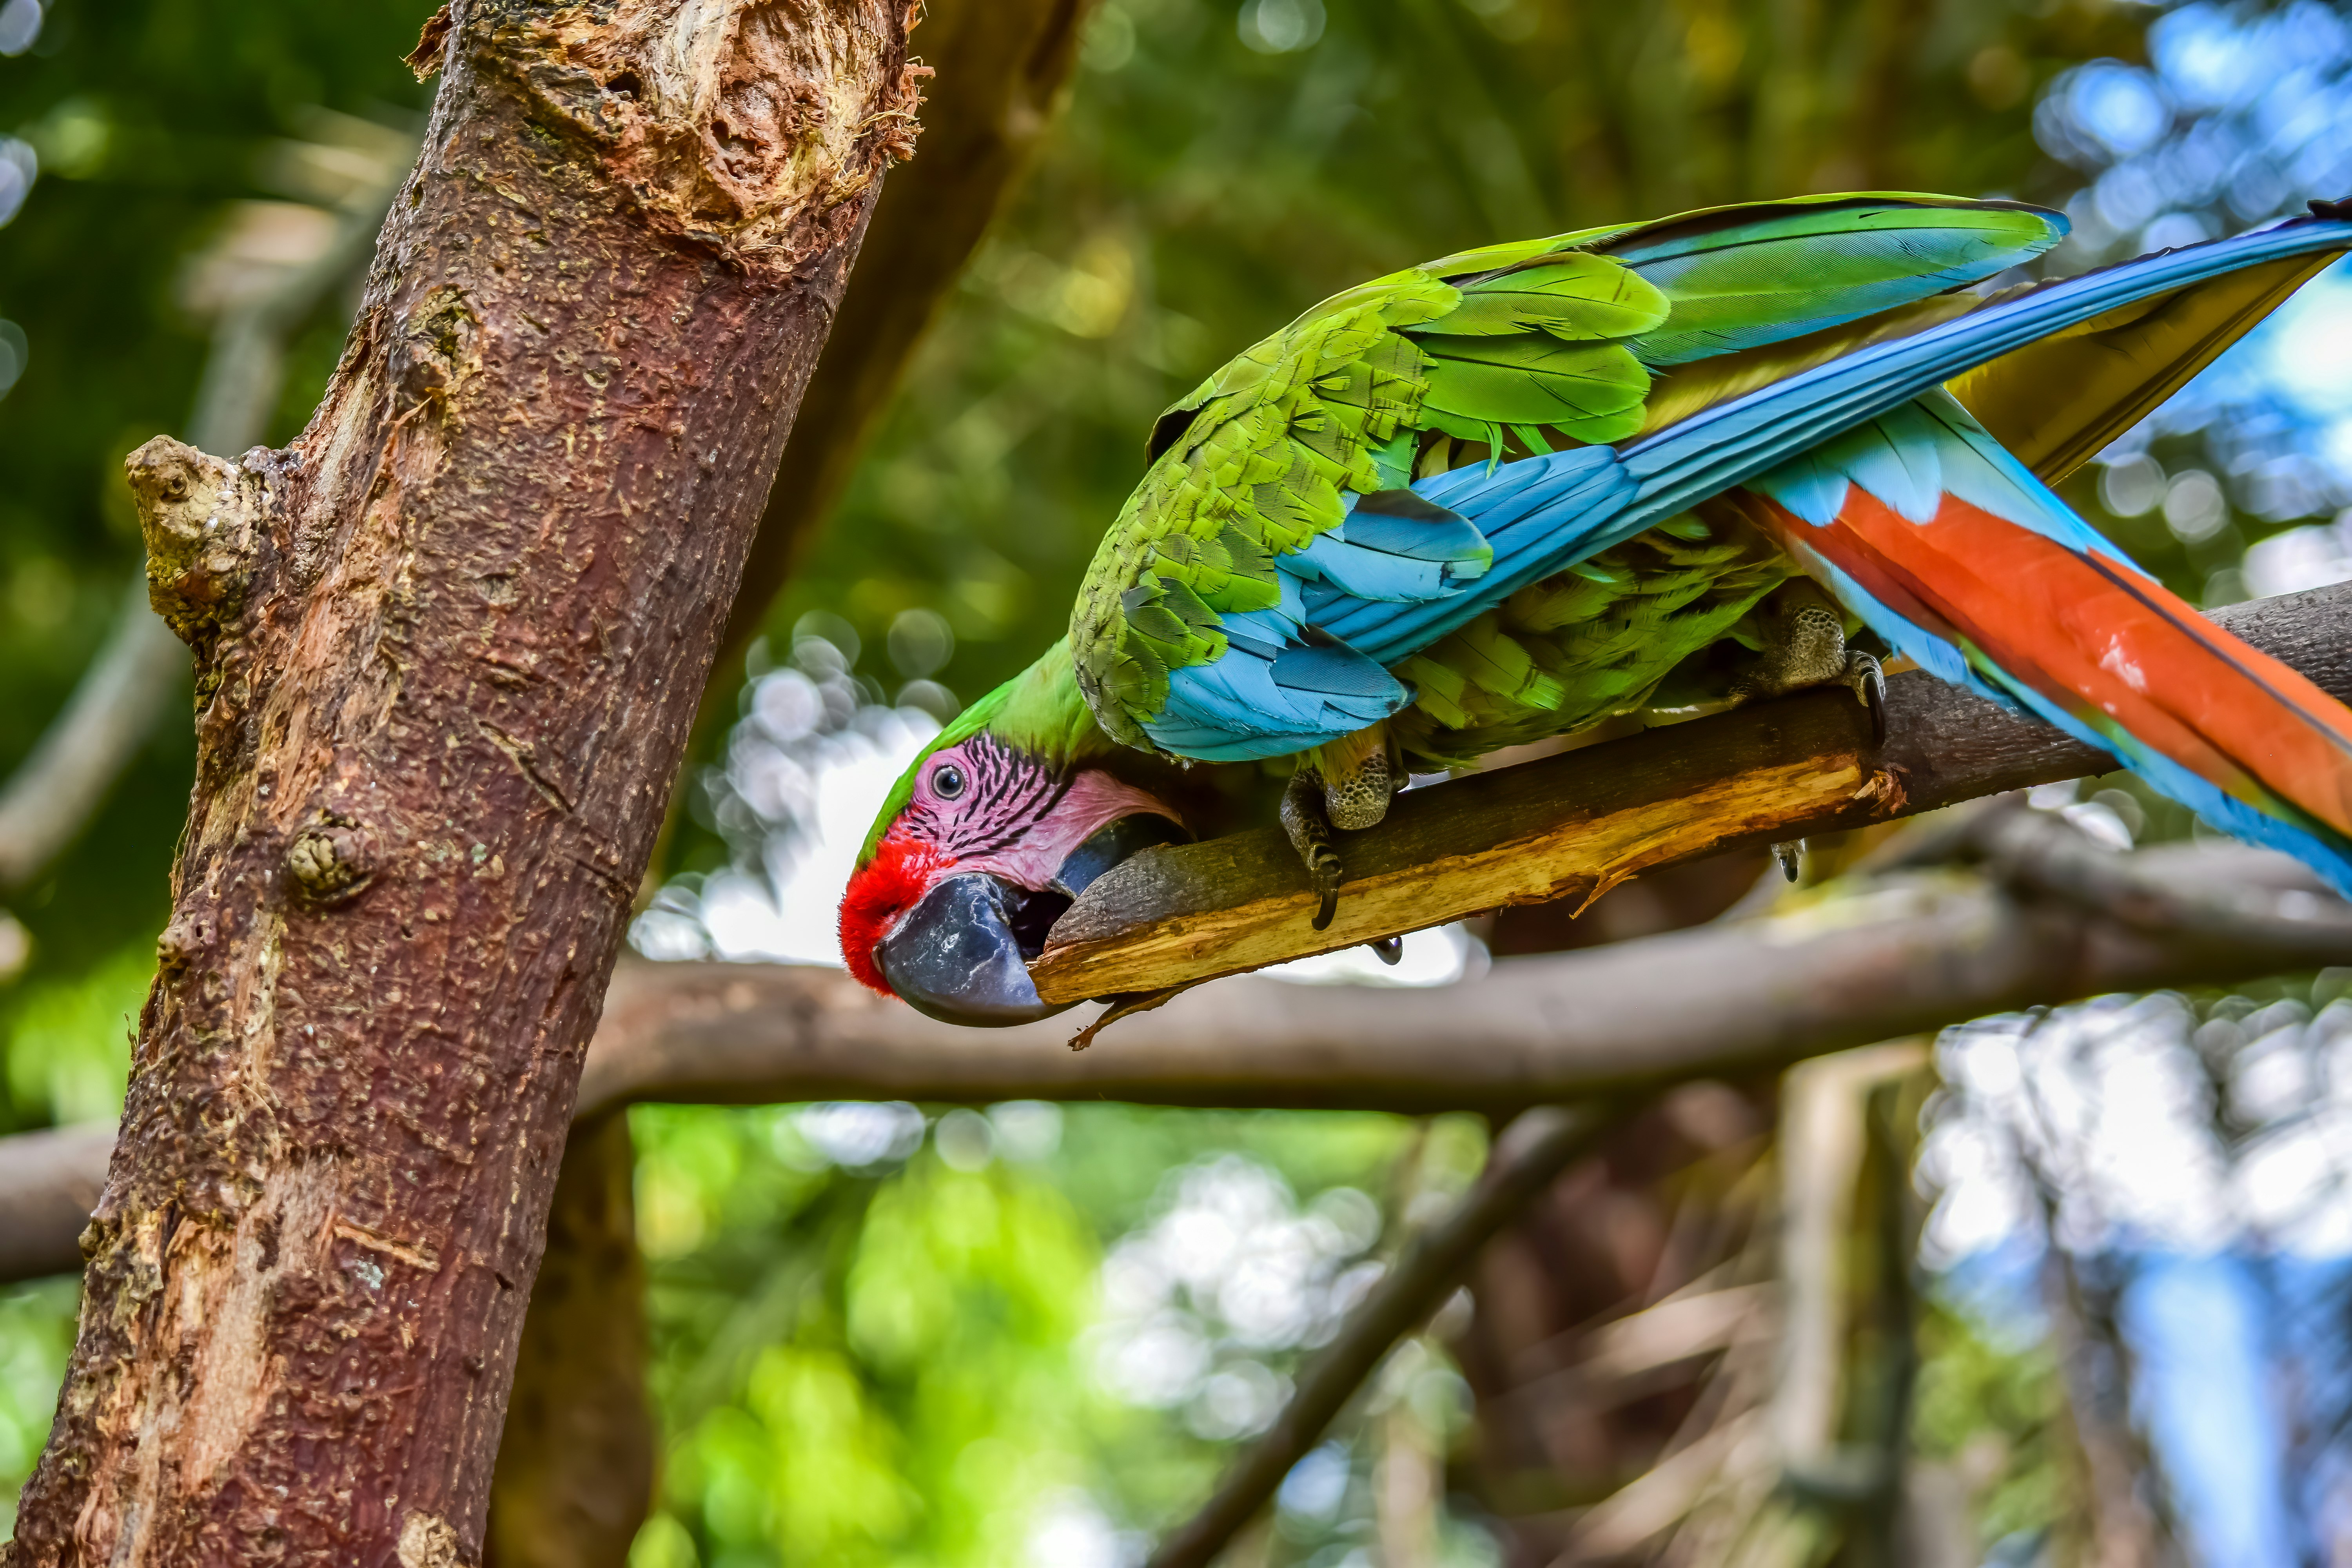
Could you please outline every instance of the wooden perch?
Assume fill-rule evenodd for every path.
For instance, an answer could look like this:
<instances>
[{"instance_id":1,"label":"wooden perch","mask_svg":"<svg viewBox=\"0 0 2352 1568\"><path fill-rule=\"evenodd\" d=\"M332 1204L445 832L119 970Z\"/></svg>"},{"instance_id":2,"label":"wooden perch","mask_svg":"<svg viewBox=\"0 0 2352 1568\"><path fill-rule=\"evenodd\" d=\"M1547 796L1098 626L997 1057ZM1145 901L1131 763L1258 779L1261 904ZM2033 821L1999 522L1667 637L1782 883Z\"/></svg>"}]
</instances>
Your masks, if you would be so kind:
<instances>
[{"instance_id":1,"label":"wooden perch","mask_svg":"<svg viewBox=\"0 0 2352 1568\"><path fill-rule=\"evenodd\" d=\"M1318 933L1308 924L1317 904L1297 858L1276 827L1142 854L1101 877L1056 923L1032 973L1041 996L1057 1002L1158 991L1422 929L1499 907L1600 892L1625 879L1719 851L1864 826L2000 792L2113 769L2113 759L2046 726L1914 670L1887 682L1888 743L1873 749L1865 712L1844 689L1816 690L1402 795L1381 826L1340 837L1349 876L1332 927ZM2337 697L2352 697L2352 584L2237 605L2214 616L2240 637L2296 668Z\"/></svg>"},{"instance_id":2,"label":"wooden perch","mask_svg":"<svg viewBox=\"0 0 2352 1568\"><path fill-rule=\"evenodd\" d=\"M2319 884L2291 859L2255 850L2179 846L2108 857L2108 879L2126 872L2188 904L2268 900L2273 942L2118 920L2070 901L2021 900L1978 879L1939 871L1903 878L1776 918L1721 924L1564 954L1503 960L1481 978L1428 990L1307 986L1248 978L1193 993L1122 1025L1102 1047L1073 1057L1065 1019L989 1032L937 1024L829 969L761 964L625 963L616 972L582 1079L578 1121L636 1101L764 1104L839 1098L976 1102L1034 1099L1206 1106L1507 1111L1694 1078L1769 1073L1803 1058L2016 1008L2111 991L2241 981L2352 955L2339 904L2308 899ZM0 1282L69 1271L111 1146L111 1129L79 1128L0 1139ZM2307 910L2309 925L2277 926L2274 912Z\"/></svg>"}]
</instances>

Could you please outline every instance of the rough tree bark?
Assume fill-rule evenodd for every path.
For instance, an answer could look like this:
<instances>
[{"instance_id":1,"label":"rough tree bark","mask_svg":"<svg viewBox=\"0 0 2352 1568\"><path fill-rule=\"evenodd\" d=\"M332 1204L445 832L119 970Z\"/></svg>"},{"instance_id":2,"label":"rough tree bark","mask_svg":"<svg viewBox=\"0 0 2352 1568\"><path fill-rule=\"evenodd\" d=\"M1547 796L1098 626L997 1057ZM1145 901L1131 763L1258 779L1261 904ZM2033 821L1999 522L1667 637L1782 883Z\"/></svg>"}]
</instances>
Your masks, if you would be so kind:
<instances>
[{"instance_id":1,"label":"rough tree bark","mask_svg":"<svg viewBox=\"0 0 2352 1568\"><path fill-rule=\"evenodd\" d=\"M832 512L929 324L1046 131L1074 61L1089 0L928 0L919 42L939 76L923 106L923 157L892 177L880 197L771 489L704 697L698 730L709 731L736 718L740 669L732 658L757 633L795 557ZM594 1172L628 1177L627 1139L607 1136L583 1149L578 1132L566 1154L539 1288L533 1296L490 1505L489 1552L496 1568L615 1568L625 1561L636 1522L596 1511L611 1498L645 1496L634 1444L618 1440L633 1405L649 1443L653 1414L644 1406L642 1369L614 1364L610 1333L631 1324L642 1334L643 1302L629 1293L622 1276L642 1274L625 1230L565 1223L567 1193L602 1190ZM593 1312L569 1311L542 1300L557 1279L603 1279Z\"/></svg>"},{"instance_id":2,"label":"rough tree bark","mask_svg":"<svg viewBox=\"0 0 2352 1568\"><path fill-rule=\"evenodd\" d=\"M8 1563L446 1564L478 1561L491 1463L581 1059L765 490L887 164L911 150L915 101L904 0L465 0L430 23L420 50L446 71L418 169L394 205L349 349L310 426L291 448L228 463L159 440L132 458L157 606L198 654L198 777L156 984L142 1019L121 1137L91 1229L82 1327L48 1449L24 1497Z\"/></svg>"}]
</instances>

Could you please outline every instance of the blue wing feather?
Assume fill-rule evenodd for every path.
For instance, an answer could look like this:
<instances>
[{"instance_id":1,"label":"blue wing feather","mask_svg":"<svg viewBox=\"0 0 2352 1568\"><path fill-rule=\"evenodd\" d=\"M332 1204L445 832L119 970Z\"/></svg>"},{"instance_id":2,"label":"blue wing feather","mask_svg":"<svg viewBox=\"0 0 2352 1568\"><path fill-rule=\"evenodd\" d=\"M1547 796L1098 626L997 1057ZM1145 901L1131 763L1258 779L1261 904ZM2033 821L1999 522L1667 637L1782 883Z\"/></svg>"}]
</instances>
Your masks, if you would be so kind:
<instances>
[{"instance_id":1,"label":"blue wing feather","mask_svg":"<svg viewBox=\"0 0 2352 1568\"><path fill-rule=\"evenodd\" d=\"M1382 663L1396 662L1443 637L1531 582L1551 575L1927 393L1968 368L2131 302L2263 261L2352 246L2352 221L2300 219L2270 229L2153 255L2057 282L1905 338L1874 345L1705 410L1667 429L1619 448L1588 447L1505 464L1490 474L1479 464L1419 481L1414 491L1470 519L1496 549L1490 571L1456 595L1415 605L1316 604L1313 620ZM2023 467L1986 437L1989 460Z\"/></svg>"},{"instance_id":2,"label":"blue wing feather","mask_svg":"<svg viewBox=\"0 0 2352 1568\"><path fill-rule=\"evenodd\" d=\"M1486 572L1493 553L1481 531L1462 516L1406 491L1401 494L1413 504L1411 514L1374 510L1376 501L1394 506L1387 498L1344 497L1348 509L1342 521L1317 537L1306 550L1277 557L1276 568L1307 583L1326 584L1344 597L1377 602L1416 603L1443 597Z\"/></svg>"},{"instance_id":3,"label":"blue wing feather","mask_svg":"<svg viewBox=\"0 0 2352 1568\"><path fill-rule=\"evenodd\" d=\"M1277 574L1282 599L1272 608L1221 616L1228 648L1215 660L1171 671L1168 700L1160 713L1143 725L1154 743L1173 753L1210 762L1244 761L1289 754L1362 729L1404 708L1414 699L1412 689L1363 654L1309 625L1298 578L1286 572Z\"/></svg>"},{"instance_id":4,"label":"blue wing feather","mask_svg":"<svg viewBox=\"0 0 2352 1568\"><path fill-rule=\"evenodd\" d=\"M1223 615L1231 648L1213 663L1170 672L1169 709L1145 730L1166 750L1212 762L1288 754L1340 737L1406 706L1413 694L1383 669L1442 638L1528 584L1564 570L1723 491L1777 468L1773 493L1800 516L1832 515L1852 468L1900 510L1925 502L1939 486L2001 515L2019 505L2012 479L2024 467L1980 431L1964 440L1985 467L1954 459L1948 447L1926 456L1901 424L1808 461L1804 454L1937 388L1960 372L2126 304L2266 260L2352 246L2352 221L2300 219L2252 234L2153 255L2045 286L1899 340L1872 345L1699 413L1625 447L1586 447L1491 467L1476 464L1415 482L1412 492L1454 515L1492 552L1482 571L1465 535L1433 532L1415 549L1386 520L1279 560L1283 603L1275 610ZM2063 507L2029 526L2119 561L2113 549ZM1916 648L1897 644L1943 678L1998 696L1943 647ZM2240 824L2231 803L2211 805L2212 821L2268 844L2294 830L2266 816L2261 827ZM1329 637L1339 651L1285 667L1313 628ZM1285 668L1307 685L1285 684Z\"/></svg>"}]
</instances>

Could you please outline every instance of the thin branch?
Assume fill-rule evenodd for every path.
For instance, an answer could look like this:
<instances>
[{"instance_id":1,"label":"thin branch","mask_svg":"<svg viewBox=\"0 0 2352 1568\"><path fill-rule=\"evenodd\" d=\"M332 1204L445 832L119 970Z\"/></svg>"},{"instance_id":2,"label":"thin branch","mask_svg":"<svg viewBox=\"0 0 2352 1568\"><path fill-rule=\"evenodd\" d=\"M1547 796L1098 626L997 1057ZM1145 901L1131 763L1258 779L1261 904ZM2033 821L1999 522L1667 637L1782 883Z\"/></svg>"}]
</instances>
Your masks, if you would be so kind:
<instances>
[{"instance_id":1,"label":"thin branch","mask_svg":"<svg viewBox=\"0 0 2352 1568\"><path fill-rule=\"evenodd\" d=\"M1889 742L1874 750L1864 712L1843 689L1813 691L1403 795L1380 827L1343 837L1348 878L1330 929L1311 930L1317 899L1276 828L1141 854L1097 880L1059 921L1032 973L1044 997L1063 1001L1156 990L1360 943L1507 905L1596 893L1620 881L1704 855L1866 825L1997 793L2113 769L2107 754L1916 671L1888 681ZM2231 607L2214 618L2340 697L2352 696L2352 584Z\"/></svg>"},{"instance_id":2,"label":"thin branch","mask_svg":"<svg viewBox=\"0 0 2352 1568\"><path fill-rule=\"evenodd\" d=\"M950 290L1053 124L1094 0L932 0L914 37L924 57L940 68L925 88L923 156L889 173L853 276L777 471L722 638L706 711L719 704L731 719L739 668L731 658L751 641L810 539L831 515Z\"/></svg>"},{"instance_id":3,"label":"thin branch","mask_svg":"<svg viewBox=\"0 0 2352 1568\"><path fill-rule=\"evenodd\" d=\"M2352 952L2352 906L2300 890L2186 882L2150 869L2136 857L2106 848L2053 813L2016 810L1989 814L1976 825L1972 837L1998 873L2018 886L2063 897L2138 929L2181 932L2278 953L2303 953L2315 964L2339 961Z\"/></svg>"},{"instance_id":4,"label":"thin branch","mask_svg":"<svg viewBox=\"0 0 2352 1568\"><path fill-rule=\"evenodd\" d=\"M0 1139L0 1283L80 1271L83 1261L79 1239L98 1201L114 1142L112 1125L87 1125L35 1131Z\"/></svg>"},{"instance_id":5,"label":"thin branch","mask_svg":"<svg viewBox=\"0 0 2352 1568\"><path fill-rule=\"evenodd\" d=\"M188 670L187 650L151 610L143 571L132 578L107 640L54 721L0 791L0 890L26 884L74 841L151 731ZM318 257L221 316L189 426L191 444L214 454L236 454L261 439L283 384L283 343L328 291L365 260L391 194L388 187L379 199L365 199L342 214L333 240Z\"/></svg>"},{"instance_id":6,"label":"thin branch","mask_svg":"<svg viewBox=\"0 0 2352 1568\"><path fill-rule=\"evenodd\" d=\"M1203 1568L1266 1502L1398 1341L1433 1314L1483 1247L1631 1109L1631 1102L1601 1101L1568 1110L1543 1108L1528 1111L1507 1129L1475 1187L1449 1215L1416 1238L1342 1328L1338 1338L1302 1370L1294 1396L1275 1424L1231 1469L1213 1500L1154 1553L1148 1568Z\"/></svg>"},{"instance_id":7,"label":"thin branch","mask_svg":"<svg viewBox=\"0 0 2352 1568\"><path fill-rule=\"evenodd\" d=\"M188 652L148 606L146 580L142 573L124 596L106 642L80 679L68 700L14 774L0 788L0 889L26 885L74 840L152 730L188 671Z\"/></svg>"}]
</instances>

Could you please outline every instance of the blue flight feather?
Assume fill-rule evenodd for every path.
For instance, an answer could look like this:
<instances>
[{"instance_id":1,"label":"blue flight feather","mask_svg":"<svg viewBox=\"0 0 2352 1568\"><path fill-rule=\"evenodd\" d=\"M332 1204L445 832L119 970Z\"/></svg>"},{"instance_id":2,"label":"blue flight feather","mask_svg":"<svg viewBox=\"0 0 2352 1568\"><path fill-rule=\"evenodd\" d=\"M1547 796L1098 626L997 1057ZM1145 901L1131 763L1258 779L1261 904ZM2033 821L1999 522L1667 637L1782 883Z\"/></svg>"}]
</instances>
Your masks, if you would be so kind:
<instances>
[{"instance_id":1,"label":"blue flight feather","mask_svg":"<svg viewBox=\"0 0 2352 1568\"><path fill-rule=\"evenodd\" d=\"M1478 529L1456 512L1433 505L1409 490L1369 497L1348 493L1342 522L1317 537L1306 550L1276 557L1277 568L1310 584L1325 584L1341 596L1375 602L1414 603L1443 597L1485 574L1492 560L1492 551Z\"/></svg>"},{"instance_id":2,"label":"blue flight feather","mask_svg":"<svg viewBox=\"0 0 2352 1568\"><path fill-rule=\"evenodd\" d=\"M1444 599L1403 605L1317 597L1313 622L1382 664L1395 663L1440 639L1529 583L1549 576L1929 391L1964 370L2128 303L2262 261L2352 246L2352 221L2298 219L2262 231L2149 256L2062 280L1901 339L1861 348L1832 362L1704 410L1667 429L1619 448L1596 447L1526 458L1493 469L1476 464L1418 481L1413 491L1471 520L1495 549L1493 566L1481 578ZM1826 490L1844 481L1823 468Z\"/></svg>"},{"instance_id":3,"label":"blue flight feather","mask_svg":"<svg viewBox=\"0 0 2352 1568\"><path fill-rule=\"evenodd\" d=\"M1410 705L1414 693L1379 663L1307 625L1299 581L1286 572L1277 575L1282 600L1270 609L1226 613L1220 617L1229 645L1223 656L1208 663L1171 670L1168 702L1144 727L1156 744L1179 754L1208 762L1243 761L1286 755L1360 730Z\"/></svg>"}]
</instances>

